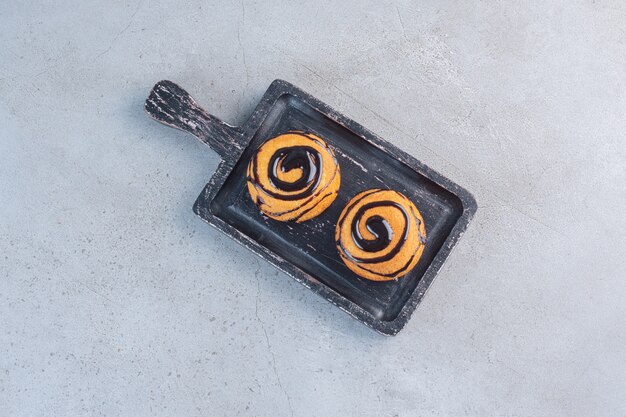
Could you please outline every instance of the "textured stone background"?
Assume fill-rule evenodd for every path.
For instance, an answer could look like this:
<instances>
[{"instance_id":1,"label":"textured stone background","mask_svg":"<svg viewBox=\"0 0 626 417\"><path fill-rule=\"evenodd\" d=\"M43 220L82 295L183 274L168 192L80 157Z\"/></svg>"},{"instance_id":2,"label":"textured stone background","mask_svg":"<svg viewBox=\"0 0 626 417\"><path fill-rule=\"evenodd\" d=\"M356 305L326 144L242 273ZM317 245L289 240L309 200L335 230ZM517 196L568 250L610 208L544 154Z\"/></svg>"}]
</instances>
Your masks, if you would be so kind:
<instances>
[{"instance_id":1,"label":"textured stone background","mask_svg":"<svg viewBox=\"0 0 626 417\"><path fill-rule=\"evenodd\" d=\"M0 416L626 416L626 241L626 7L623 1L468 2L312 1L23 1L0 1ZM156 124L143 115L142 104L151 86L163 77L179 82L214 114L232 123L242 123L274 77L293 82L472 191L480 204L478 214L405 330L394 339L379 336L200 221L190 207L218 164L217 155L184 134Z\"/></svg>"}]
</instances>

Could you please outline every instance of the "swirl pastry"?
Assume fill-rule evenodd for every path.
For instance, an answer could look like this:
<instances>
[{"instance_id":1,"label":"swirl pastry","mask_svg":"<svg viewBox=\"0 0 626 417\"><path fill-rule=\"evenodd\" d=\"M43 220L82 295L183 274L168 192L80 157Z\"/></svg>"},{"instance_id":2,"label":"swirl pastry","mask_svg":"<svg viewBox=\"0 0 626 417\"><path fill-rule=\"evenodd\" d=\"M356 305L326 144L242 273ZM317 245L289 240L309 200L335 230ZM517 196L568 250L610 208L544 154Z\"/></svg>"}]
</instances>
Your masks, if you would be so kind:
<instances>
[{"instance_id":1,"label":"swirl pastry","mask_svg":"<svg viewBox=\"0 0 626 417\"><path fill-rule=\"evenodd\" d=\"M361 277L376 281L386 281L404 276L417 264L423 252L426 241L426 233L423 218L413 203L401 193L392 190L372 189L362 192L351 199L341 214L336 227L335 238L340 256L348 268Z\"/></svg>"},{"instance_id":2,"label":"swirl pastry","mask_svg":"<svg viewBox=\"0 0 626 417\"><path fill-rule=\"evenodd\" d=\"M289 132L273 138L262 144L249 163L247 170L247 187L253 201L264 214L276 220L302 222L319 215L335 200L340 183L340 170L333 152L322 139L312 134L300 132Z\"/></svg>"}]
</instances>

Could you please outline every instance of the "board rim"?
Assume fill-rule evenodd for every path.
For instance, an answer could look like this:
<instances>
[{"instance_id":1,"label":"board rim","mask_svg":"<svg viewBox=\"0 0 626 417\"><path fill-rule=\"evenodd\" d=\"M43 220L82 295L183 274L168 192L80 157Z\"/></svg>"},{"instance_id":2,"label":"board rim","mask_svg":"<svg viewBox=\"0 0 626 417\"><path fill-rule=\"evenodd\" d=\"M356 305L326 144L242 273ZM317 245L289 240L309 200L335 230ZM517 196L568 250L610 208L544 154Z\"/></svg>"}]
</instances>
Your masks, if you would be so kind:
<instances>
[{"instance_id":1,"label":"board rim","mask_svg":"<svg viewBox=\"0 0 626 417\"><path fill-rule=\"evenodd\" d=\"M279 79L272 82L248 120L239 128L235 139L241 145L232 149L239 150L222 161L193 206L194 212L210 225L227 235L300 283L318 294L350 315L383 335L396 335L407 323L465 231L477 210L476 200L470 192L456 183L380 137L373 132L287 81ZM359 137L407 166L457 197L462 204L463 210L441 247L429 265L413 291L395 318L391 320L381 320L362 308L356 303L346 298L311 275L254 240L212 212L211 203L221 189L246 148L278 99L287 94L295 97L332 120L350 130Z\"/></svg>"}]
</instances>

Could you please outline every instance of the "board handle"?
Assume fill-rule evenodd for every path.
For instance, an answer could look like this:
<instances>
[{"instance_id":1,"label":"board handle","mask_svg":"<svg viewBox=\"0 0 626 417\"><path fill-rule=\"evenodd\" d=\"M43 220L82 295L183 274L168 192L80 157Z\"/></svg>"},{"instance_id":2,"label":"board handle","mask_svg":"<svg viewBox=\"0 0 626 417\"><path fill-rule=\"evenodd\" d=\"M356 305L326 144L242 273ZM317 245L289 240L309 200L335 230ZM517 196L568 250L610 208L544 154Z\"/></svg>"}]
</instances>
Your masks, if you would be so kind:
<instances>
[{"instance_id":1,"label":"board handle","mask_svg":"<svg viewBox=\"0 0 626 417\"><path fill-rule=\"evenodd\" d=\"M162 80L155 84L146 101L144 107L147 114L152 118L166 125L188 132L217 152L224 159L231 159L238 156L243 147L241 130L224 122L213 116L200 107L190 94L172 81Z\"/></svg>"}]
</instances>

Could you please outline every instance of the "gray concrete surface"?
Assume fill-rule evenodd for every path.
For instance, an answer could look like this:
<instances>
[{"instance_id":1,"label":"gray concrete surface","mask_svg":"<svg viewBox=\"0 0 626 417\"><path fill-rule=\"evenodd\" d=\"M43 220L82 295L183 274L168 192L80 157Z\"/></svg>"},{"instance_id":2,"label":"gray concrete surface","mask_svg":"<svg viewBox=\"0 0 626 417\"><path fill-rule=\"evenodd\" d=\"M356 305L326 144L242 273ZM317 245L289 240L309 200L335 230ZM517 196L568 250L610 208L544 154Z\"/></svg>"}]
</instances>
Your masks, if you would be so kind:
<instances>
[{"instance_id":1,"label":"gray concrete surface","mask_svg":"<svg viewBox=\"0 0 626 417\"><path fill-rule=\"evenodd\" d=\"M237 2L152 0L100 1L1 1L0 7L0 416L626 416L626 242L626 7L623 1L470 2L310 1ZM405 330L394 339L379 336L201 222L190 207L218 163L217 155L180 132L165 128L145 118L141 105L153 83L165 77L181 83L214 114L233 123L243 122L273 78L283 78L300 86L474 192L480 206L477 216Z\"/></svg>"}]
</instances>

